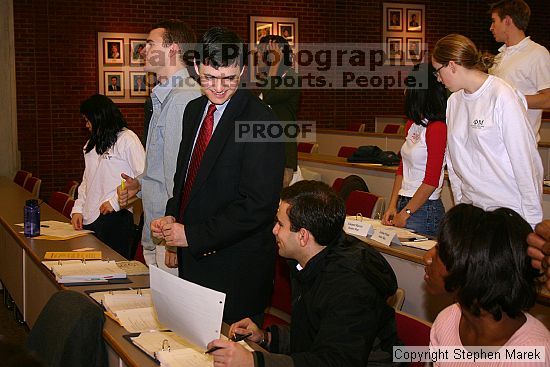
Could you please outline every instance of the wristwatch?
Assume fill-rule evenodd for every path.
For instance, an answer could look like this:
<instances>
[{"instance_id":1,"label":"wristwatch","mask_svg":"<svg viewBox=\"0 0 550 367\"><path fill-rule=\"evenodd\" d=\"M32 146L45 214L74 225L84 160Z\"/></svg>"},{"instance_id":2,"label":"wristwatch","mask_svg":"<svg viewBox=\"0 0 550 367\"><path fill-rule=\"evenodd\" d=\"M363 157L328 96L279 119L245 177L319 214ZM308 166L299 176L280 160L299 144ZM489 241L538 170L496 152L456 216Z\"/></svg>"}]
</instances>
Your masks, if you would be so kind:
<instances>
[{"instance_id":1,"label":"wristwatch","mask_svg":"<svg viewBox=\"0 0 550 367\"><path fill-rule=\"evenodd\" d=\"M412 213L411 209L407 208L406 207L405 211L410 217L412 214Z\"/></svg>"}]
</instances>

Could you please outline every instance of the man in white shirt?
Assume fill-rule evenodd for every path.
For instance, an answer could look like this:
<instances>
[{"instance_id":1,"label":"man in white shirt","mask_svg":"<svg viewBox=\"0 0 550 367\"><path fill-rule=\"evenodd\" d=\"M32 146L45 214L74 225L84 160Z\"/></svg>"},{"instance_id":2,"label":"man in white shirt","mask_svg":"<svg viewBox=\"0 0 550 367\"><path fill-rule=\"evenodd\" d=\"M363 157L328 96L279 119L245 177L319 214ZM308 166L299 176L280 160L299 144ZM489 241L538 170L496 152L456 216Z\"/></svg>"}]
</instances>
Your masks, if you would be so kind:
<instances>
[{"instance_id":1,"label":"man in white shirt","mask_svg":"<svg viewBox=\"0 0 550 367\"><path fill-rule=\"evenodd\" d=\"M530 124L533 128L538 141L540 137L538 133L541 123L542 110L550 97L550 54L546 48L535 42L525 35L531 13L528 5L522 0L502 0L491 5L490 11L492 20L490 29L496 41L504 43L495 59L495 65L488 72L503 79L525 95L529 110L527 111Z\"/></svg>"},{"instance_id":2,"label":"man in white shirt","mask_svg":"<svg viewBox=\"0 0 550 367\"><path fill-rule=\"evenodd\" d=\"M141 192L144 214L144 225L142 233L142 242L144 257L148 265L156 265L177 276L177 256L175 252L165 251L165 246L158 246L161 241L151 237L150 224L153 219L164 216L167 200L172 197L177 160L183 129L183 113L188 102L200 96L199 86L189 75L184 57L185 47L194 48L195 34L184 22L177 20L167 20L154 24L149 34L144 52L145 64L144 71L156 73L159 84L152 89L151 97L153 108L153 112L148 126L146 148L146 164L144 173L135 179L124 174L122 176L126 181L124 190L119 186L118 192L120 206L125 206L129 199Z\"/></svg>"}]
</instances>

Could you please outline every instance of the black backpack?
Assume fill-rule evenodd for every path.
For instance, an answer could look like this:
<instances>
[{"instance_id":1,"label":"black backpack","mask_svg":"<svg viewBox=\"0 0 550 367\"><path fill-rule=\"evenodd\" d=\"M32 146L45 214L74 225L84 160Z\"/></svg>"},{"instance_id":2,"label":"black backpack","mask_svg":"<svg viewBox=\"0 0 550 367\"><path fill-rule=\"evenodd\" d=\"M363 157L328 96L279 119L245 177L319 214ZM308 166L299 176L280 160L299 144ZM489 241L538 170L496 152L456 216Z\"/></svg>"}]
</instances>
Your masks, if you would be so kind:
<instances>
[{"instance_id":1,"label":"black backpack","mask_svg":"<svg viewBox=\"0 0 550 367\"><path fill-rule=\"evenodd\" d=\"M390 166L399 165L400 161L399 156L395 153L391 151L384 151L377 146L370 145L368 146L361 146L356 150L352 156L348 157L347 161L354 163L372 163L381 164L386 166Z\"/></svg>"}]
</instances>

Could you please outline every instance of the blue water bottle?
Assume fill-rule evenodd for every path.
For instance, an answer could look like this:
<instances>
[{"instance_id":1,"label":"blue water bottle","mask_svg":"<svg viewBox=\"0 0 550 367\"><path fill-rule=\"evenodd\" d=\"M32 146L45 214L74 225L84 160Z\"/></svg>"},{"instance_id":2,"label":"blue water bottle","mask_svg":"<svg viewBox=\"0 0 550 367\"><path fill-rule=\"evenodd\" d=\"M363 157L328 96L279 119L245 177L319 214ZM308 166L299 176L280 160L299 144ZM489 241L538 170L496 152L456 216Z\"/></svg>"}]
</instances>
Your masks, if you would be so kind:
<instances>
[{"instance_id":1,"label":"blue water bottle","mask_svg":"<svg viewBox=\"0 0 550 367\"><path fill-rule=\"evenodd\" d=\"M40 207L37 199L30 199L32 200L27 200L24 209L24 235L27 237L34 237L40 235Z\"/></svg>"}]
</instances>

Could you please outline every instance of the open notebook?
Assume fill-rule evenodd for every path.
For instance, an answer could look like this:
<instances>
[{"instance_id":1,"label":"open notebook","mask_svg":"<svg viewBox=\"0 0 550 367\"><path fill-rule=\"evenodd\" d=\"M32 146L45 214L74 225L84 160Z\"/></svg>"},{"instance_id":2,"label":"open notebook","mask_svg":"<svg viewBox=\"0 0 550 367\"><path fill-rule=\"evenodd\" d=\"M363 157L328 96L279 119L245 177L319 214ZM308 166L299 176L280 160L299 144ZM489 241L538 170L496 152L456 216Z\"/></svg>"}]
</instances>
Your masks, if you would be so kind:
<instances>
[{"instance_id":1,"label":"open notebook","mask_svg":"<svg viewBox=\"0 0 550 367\"><path fill-rule=\"evenodd\" d=\"M51 270L55 276L57 282L62 284L79 283L88 283L107 282L111 279L123 279L128 277L125 272L117 266L115 261L100 261L102 260L84 261L74 260L72 261L43 261L43 264Z\"/></svg>"}]
</instances>

